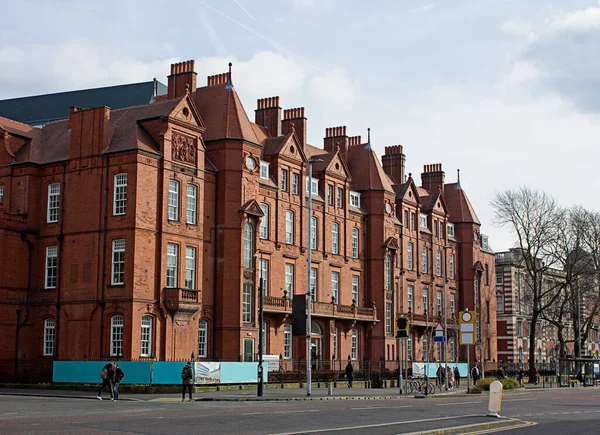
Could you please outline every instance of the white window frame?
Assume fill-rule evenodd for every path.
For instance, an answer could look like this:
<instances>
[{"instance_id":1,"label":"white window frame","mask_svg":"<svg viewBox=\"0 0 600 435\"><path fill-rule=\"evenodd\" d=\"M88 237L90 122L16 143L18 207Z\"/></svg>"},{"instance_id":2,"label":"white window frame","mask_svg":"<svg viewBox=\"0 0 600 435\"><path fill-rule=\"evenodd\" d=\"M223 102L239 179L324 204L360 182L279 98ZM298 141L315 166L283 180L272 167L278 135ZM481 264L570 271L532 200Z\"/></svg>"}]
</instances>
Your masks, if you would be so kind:
<instances>
[{"instance_id":1,"label":"white window frame","mask_svg":"<svg viewBox=\"0 0 600 435\"><path fill-rule=\"evenodd\" d=\"M439 223L439 232L438 234L440 239L443 239L444 237L444 233L443 231L444 227L444 223L445 222L441 221Z\"/></svg>"},{"instance_id":2,"label":"white window frame","mask_svg":"<svg viewBox=\"0 0 600 435\"><path fill-rule=\"evenodd\" d=\"M113 216L126 215L127 195L128 173L120 173L115 175L114 174L113 203Z\"/></svg>"},{"instance_id":3,"label":"white window frame","mask_svg":"<svg viewBox=\"0 0 600 435\"><path fill-rule=\"evenodd\" d=\"M186 197L186 220L187 224L193 225L197 225L197 186L193 184L187 184Z\"/></svg>"},{"instance_id":4,"label":"white window frame","mask_svg":"<svg viewBox=\"0 0 600 435\"><path fill-rule=\"evenodd\" d=\"M51 317L47 317L49 318L44 319L44 333L43 356L50 356L54 355L55 347L55 319Z\"/></svg>"},{"instance_id":5,"label":"white window frame","mask_svg":"<svg viewBox=\"0 0 600 435\"><path fill-rule=\"evenodd\" d=\"M310 289L312 300L312 301L316 301L317 299L318 283L318 269L313 267L311 267L310 285Z\"/></svg>"},{"instance_id":6,"label":"white window frame","mask_svg":"<svg viewBox=\"0 0 600 435\"><path fill-rule=\"evenodd\" d=\"M116 239L112 241L111 283L111 285L125 285L125 254L126 244L125 239Z\"/></svg>"},{"instance_id":7,"label":"white window frame","mask_svg":"<svg viewBox=\"0 0 600 435\"><path fill-rule=\"evenodd\" d=\"M269 178L269 163L261 160L260 163L260 179L267 180L268 182Z\"/></svg>"},{"instance_id":8,"label":"white window frame","mask_svg":"<svg viewBox=\"0 0 600 435\"><path fill-rule=\"evenodd\" d=\"M310 245L312 250L316 250L317 248L318 237L317 236L318 220L316 216L311 216L310 222L311 228L311 236Z\"/></svg>"},{"instance_id":9,"label":"white window frame","mask_svg":"<svg viewBox=\"0 0 600 435\"><path fill-rule=\"evenodd\" d=\"M352 294L352 298L357 306L359 305L359 275L352 275L352 286L351 290Z\"/></svg>"},{"instance_id":10,"label":"white window frame","mask_svg":"<svg viewBox=\"0 0 600 435\"><path fill-rule=\"evenodd\" d=\"M413 359L413 334L411 333L410 332L407 341L407 359L408 361L412 361Z\"/></svg>"},{"instance_id":11,"label":"white window frame","mask_svg":"<svg viewBox=\"0 0 600 435\"><path fill-rule=\"evenodd\" d=\"M299 193L299 188L298 186L299 182L299 178L300 178L298 173L292 173L292 194L294 195L298 195Z\"/></svg>"},{"instance_id":12,"label":"white window frame","mask_svg":"<svg viewBox=\"0 0 600 435\"><path fill-rule=\"evenodd\" d=\"M422 299L424 313L427 309L428 311L428 287L424 287L423 290Z\"/></svg>"},{"instance_id":13,"label":"white window frame","mask_svg":"<svg viewBox=\"0 0 600 435\"><path fill-rule=\"evenodd\" d=\"M184 284L186 289L196 289L196 263L197 251L196 247L186 246L185 282Z\"/></svg>"},{"instance_id":14,"label":"white window frame","mask_svg":"<svg viewBox=\"0 0 600 435\"><path fill-rule=\"evenodd\" d=\"M429 342L427 334L424 334L422 338L423 346L423 361L428 361L429 351Z\"/></svg>"},{"instance_id":15,"label":"white window frame","mask_svg":"<svg viewBox=\"0 0 600 435\"><path fill-rule=\"evenodd\" d=\"M477 307L480 303L480 278L478 274L475 275L474 284L474 302Z\"/></svg>"},{"instance_id":16,"label":"white window frame","mask_svg":"<svg viewBox=\"0 0 600 435\"><path fill-rule=\"evenodd\" d=\"M351 359L353 360L357 360L358 358L359 346L359 337L358 330L356 329L352 329L351 332Z\"/></svg>"},{"instance_id":17,"label":"white window frame","mask_svg":"<svg viewBox=\"0 0 600 435\"><path fill-rule=\"evenodd\" d=\"M422 213L419 215L420 221L419 219L419 224L420 228L424 228L426 229L428 228L427 223L427 215Z\"/></svg>"},{"instance_id":18,"label":"white window frame","mask_svg":"<svg viewBox=\"0 0 600 435\"><path fill-rule=\"evenodd\" d=\"M437 313L440 314L442 313L442 291L438 290L436 294L436 303Z\"/></svg>"},{"instance_id":19,"label":"white window frame","mask_svg":"<svg viewBox=\"0 0 600 435\"><path fill-rule=\"evenodd\" d=\"M259 280L262 279L262 290L264 296L268 296L269 292L269 284L268 286L269 278L269 260L261 258L259 261Z\"/></svg>"},{"instance_id":20,"label":"white window frame","mask_svg":"<svg viewBox=\"0 0 600 435\"><path fill-rule=\"evenodd\" d=\"M332 235L332 254L338 255L339 253L339 225L337 222L333 222L331 227Z\"/></svg>"},{"instance_id":21,"label":"white window frame","mask_svg":"<svg viewBox=\"0 0 600 435\"><path fill-rule=\"evenodd\" d=\"M332 271L331 274L331 294L335 304L339 304L339 278L340 274L336 271Z\"/></svg>"},{"instance_id":22,"label":"white window frame","mask_svg":"<svg viewBox=\"0 0 600 435\"><path fill-rule=\"evenodd\" d=\"M385 286L385 290L392 290L392 258L391 254L387 253L385 256L384 267L384 276L385 280L384 284Z\"/></svg>"},{"instance_id":23,"label":"white window frame","mask_svg":"<svg viewBox=\"0 0 600 435\"><path fill-rule=\"evenodd\" d=\"M46 255L45 278L45 289L52 289L56 288L57 283L58 271L58 264L57 260L58 254L58 245L46 246Z\"/></svg>"},{"instance_id":24,"label":"white window frame","mask_svg":"<svg viewBox=\"0 0 600 435\"><path fill-rule=\"evenodd\" d=\"M280 187L282 191L287 191L288 189L288 170L282 168L281 170L281 174Z\"/></svg>"},{"instance_id":25,"label":"white window frame","mask_svg":"<svg viewBox=\"0 0 600 435\"><path fill-rule=\"evenodd\" d=\"M313 177L311 180L311 184L310 182L312 192L311 192L313 196L318 194L318 179ZM307 193L309 193L309 180L308 175L305 180L306 190Z\"/></svg>"},{"instance_id":26,"label":"white window frame","mask_svg":"<svg viewBox=\"0 0 600 435\"><path fill-rule=\"evenodd\" d=\"M338 353L339 345L338 340L339 332L337 327L334 327L333 347L333 360L337 360L338 358Z\"/></svg>"},{"instance_id":27,"label":"white window frame","mask_svg":"<svg viewBox=\"0 0 600 435\"><path fill-rule=\"evenodd\" d=\"M500 293L498 293L496 297L497 301L496 309L497 313L504 313L505 307L504 299L504 295Z\"/></svg>"},{"instance_id":28,"label":"white window frame","mask_svg":"<svg viewBox=\"0 0 600 435\"><path fill-rule=\"evenodd\" d=\"M180 184L178 180L171 179L169 180L168 199L168 220L173 221L179 221L179 200Z\"/></svg>"},{"instance_id":29,"label":"white window frame","mask_svg":"<svg viewBox=\"0 0 600 435\"><path fill-rule=\"evenodd\" d=\"M333 196L334 188L332 184L328 184L327 187L327 204L331 206L333 205Z\"/></svg>"},{"instance_id":30,"label":"white window frame","mask_svg":"<svg viewBox=\"0 0 600 435\"><path fill-rule=\"evenodd\" d=\"M442 275L441 264L441 251L439 250L437 250L436 255L436 274L437 276L441 276Z\"/></svg>"},{"instance_id":31,"label":"white window frame","mask_svg":"<svg viewBox=\"0 0 600 435\"><path fill-rule=\"evenodd\" d=\"M143 316L141 319L140 344L140 356L145 357L149 357L152 353L152 334L153 318L150 316Z\"/></svg>"},{"instance_id":32,"label":"white window frame","mask_svg":"<svg viewBox=\"0 0 600 435\"><path fill-rule=\"evenodd\" d=\"M122 356L123 350L124 316L120 315L115 315L111 317L111 324L110 347L110 356Z\"/></svg>"},{"instance_id":33,"label":"white window frame","mask_svg":"<svg viewBox=\"0 0 600 435\"><path fill-rule=\"evenodd\" d=\"M481 235L481 245L482 249L489 249L489 236L485 235Z\"/></svg>"},{"instance_id":34,"label":"white window frame","mask_svg":"<svg viewBox=\"0 0 600 435\"><path fill-rule=\"evenodd\" d=\"M252 284L244 284L243 287L242 310L242 319L243 323L251 323L253 318L252 313L252 308L253 288Z\"/></svg>"},{"instance_id":35,"label":"white window frame","mask_svg":"<svg viewBox=\"0 0 600 435\"><path fill-rule=\"evenodd\" d=\"M453 223L448 223L447 226L447 233L449 237L455 237L455 227Z\"/></svg>"},{"instance_id":36,"label":"white window frame","mask_svg":"<svg viewBox=\"0 0 600 435\"><path fill-rule=\"evenodd\" d=\"M360 193L352 191L350 191L349 199L350 203L350 206L357 208L360 208Z\"/></svg>"},{"instance_id":37,"label":"white window frame","mask_svg":"<svg viewBox=\"0 0 600 435\"><path fill-rule=\"evenodd\" d=\"M294 294L294 273L295 265L291 263L286 263L285 266L285 288L287 292L287 296L288 298L292 298Z\"/></svg>"},{"instance_id":38,"label":"white window frame","mask_svg":"<svg viewBox=\"0 0 600 435\"><path fill-rule=\"evenodd\" d=\"M262 212L265 215L261 218L259 226L259 237L262 239L269 239L269 205L265 203L261 203L260 206Z\"/></svg>"},{"instance_id":39,"label":"white window frame","mask_svg":"<svg viewBox=\"0 0 600 435\"><path fill-rule=\"evenodd\" d=\"M208 342L208 321L201 319L198 326L198 358L207 358Z\"/></svg>"},{"instance_id":40,"label":"white window frame","mask_svg":"<svg viewBox=\"0 0 600 435\"><path fill-rule=\"evenodd\" d=\"M254 233L253 225L249 222L244 222L243 247L243 266L246 268L253 268L253 256L254 255L253 248L253 231Z\"/></svg>"},{"instance_id":41,"label":"white window frame","mask_svg":"<svg viewBox=\"0 0 600 435\"><path fill-rule=\"evenodd\" d=\"M407 245L407 269L412 271L413 269L414 264L413 263L413 245L410 241Z\"/></svg>"},{"instance_id":42,"label":"white window frame","mask_svg":"<svg viewBox=\"0 0 600 435\"><path fill-rule=\"evenodd\" d=\"M455 257L453 253L451 253L450 256L450 263L449 278L451 279L455 279Z\"/></svg>"},{"instance_id":43,"label":"white window frame","mask_svg":"<svg viewBox=\"0 0 600 435\"><path fill-rule=\"evenodd\" d=\"M386 303L386 334L390 335L393 331L392 330L392 303L387 302L389 303Z\"/></svg>"},{"instance_id":44,"label":"white window frame","mask_svg":"<svg viewBox=\"0 0 600 435\"><path fill-rule=\"evenodd\" d=\"M407 308L410 309L411 312L414 313L413 299L414 293L414 286L412 285L408 285L407 288Z\"/></svg>"},{"instance_id":45,"label":"white window frame","mask_svg":"<svg viewBox=\"0 0 600 435\"><path fill-rule=\"evenodd\" d=\"M48 185L48 193L47 216L47 223L54 223L58 222L59 217L60 199L60 183L52 183Z\"/></svg>"},{"instance_id":46,"label":"white window frame","mask_svg":"<svg viewBox=\"0 0 600 435\"><path fill-rule=\"evenodd\" d=\"M284 349L283 358L286 359L291 359L292 357L292 325L290 324L284 324Z\"/></svg>"},{"instance_id":47,"label":"white window frame","mask_svg":"<svg viewBox=\"0 0 600 435\"><path fill-rule=\"evenodd\" d=\"M0 185L0 202L3 202L4 194L4 187L1 183Z\"/></svg>"},{"instance_id":48,"label":"white window frame","mask_svg":"<svg viewBox=\"0 0 600 435\"><path fill-rule=\"evenodd\" d=\"M496 284L498 285L502 285L503 283L503 271L496 271Z\"/></svg>"},{"instance_id":49,"label":"white window frame","mask_svg":"<svg viewBox=\"0 0 600 435\"><path fill-rule=\"evenodd\" d=\"M337 193L336 202L337 208L343 208L343 188L339 187L337 189Z\"/></svg>"},{"instance_id":50,"label":"white window frame","mask_svg":"<svg viewBox=\"0 0 600 435\"><path fill-rule=\"evenodd\" d=\"M167 254L166 277L166 288L176 288L178 281L178 267L179 245L172 243L167 243Z\"/></svg>"},{"instance_id":51,"label":"white window frame","mask_svg":"<svg viewBox=\"0 0 600 435\"><path fill-rule=\"evenodd\" d=\"M421 268L423 273L427 273L428 271L428 262L427 247L423 246L422 249Z\"/></svg>"},{"instance_id":52,"label":"white window frame","mask_svg":"<svg viewBox=\"0 0 600 435\"><path fill-rule=\"evenodd\" d=\"M294 243L294 212L291 210L286 210L286 228L285 226L286 234L286 244L291 245L295 244Z\"/></svg>"},{"instance_id":53,"label":"white window frame","mask_svg":"<svg viewBox=\"0 0 600 435\"><path fill-rule=\"evenodd\" d=\"M359 255L359 232L358 228L352 228L352 257L356 259Z\"/></svg>"},{"instance_id":54,"label":"white window frame","mask_svg":"<svg viewBox=\"0 0 600 435\"><path fill-rule=\"evenodd\" d=\"M450 313L451 315L455 314L455 295L454 293L450 293Z\"/></svg>"}]
</instances>

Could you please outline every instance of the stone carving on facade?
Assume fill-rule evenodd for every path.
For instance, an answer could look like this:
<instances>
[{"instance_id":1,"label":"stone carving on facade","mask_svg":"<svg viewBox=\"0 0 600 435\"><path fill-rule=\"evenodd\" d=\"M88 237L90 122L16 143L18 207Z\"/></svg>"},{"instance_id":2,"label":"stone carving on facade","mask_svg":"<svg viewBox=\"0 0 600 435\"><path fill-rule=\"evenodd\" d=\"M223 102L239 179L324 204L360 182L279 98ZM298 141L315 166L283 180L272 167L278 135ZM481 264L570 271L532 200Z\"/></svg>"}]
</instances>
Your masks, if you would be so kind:
<instances>
[{"instance_id":1,"label":"stone carving on facade","mask_svg":"<svg viewBox=\"0 0 600 435\"><path fill-rule=\"evenodd\" d=\"M172 154L173 160L175 160L195 165L196 163L196 155L197 153L196 142L194 138L189 137L174 133L172 136Z\"/></svg>"}]
</instances>

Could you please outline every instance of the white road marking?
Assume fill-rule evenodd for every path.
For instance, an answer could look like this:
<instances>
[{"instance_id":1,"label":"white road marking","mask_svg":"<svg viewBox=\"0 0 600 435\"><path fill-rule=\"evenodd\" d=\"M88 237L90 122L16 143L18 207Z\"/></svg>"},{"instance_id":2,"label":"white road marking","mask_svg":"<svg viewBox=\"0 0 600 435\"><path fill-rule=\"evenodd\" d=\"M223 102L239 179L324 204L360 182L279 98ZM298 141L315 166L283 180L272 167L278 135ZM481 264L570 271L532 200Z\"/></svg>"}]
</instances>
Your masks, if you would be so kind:
<instances>
[{"instance_id":1,"label":"white road marking","mask_svg":"<svg viewBox=\"0 0 600 435\"><path fill-rule=\"evenodd\" d=\"M464 404L474 404L485 403L482 401L472 401L470 402L451 403L436 404L436 406L458 406Z\"/></svg>"},{"instance_id":2,"label":"white road marking","mask_svg":"<svg viewBox=\"0 0 600 435\"><path fill-rule=\"evenodd\" d=\"M319 410L306 410L290 411L286 411L266 412L262 412L244 413L240 414L246 416L250 415L254 415L275 414L282 414L301 413L322 412L328 412L325 410L317 409Z\"/></svg>"},{"instance_id":3,"label":"white road marking","mask_svg":"<svg viewBox=\"0 0 600 435\"><path fill-rule=\"evenodd\" d=\"M393 409L400 408L409 408L412 406L408 405L404 405L402 406L377 406L365 407L361 407L351 408L351 410L361 410L380 409L388 409L395 408Z\"/></svg>"},{"instance_id":4,"label":"white road marking","mask_svg":"<svg viewBox=\"0 0 600 435\"><path fill-rule=\"evenodd\" d=\"M506 399L502 401L505 402L511 402L526 401L539 400L535 398L529 398L527 399Z\"/></svg>"}]
</instances>

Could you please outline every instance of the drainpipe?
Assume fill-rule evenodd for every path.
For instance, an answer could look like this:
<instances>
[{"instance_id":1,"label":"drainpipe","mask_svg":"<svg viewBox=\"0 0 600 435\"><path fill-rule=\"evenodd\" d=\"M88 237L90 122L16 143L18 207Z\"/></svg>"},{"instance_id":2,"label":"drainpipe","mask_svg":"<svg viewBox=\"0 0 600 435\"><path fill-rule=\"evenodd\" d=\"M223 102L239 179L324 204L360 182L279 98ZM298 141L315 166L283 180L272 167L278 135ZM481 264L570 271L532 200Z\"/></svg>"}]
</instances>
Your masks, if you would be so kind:
<instances>
[{"instance_id":1,"label":"drainpipe","mask_svg":"<svg viewBox=\"0 0 600 435\"><path fill-rule=\"evenodd\" d=\"M109 157L107 153L105 160L106 165L105 168L105 188L104 203L105 201L103 224L103 231L101 265L100 274L101 272L101 289L100 308L101 306L100 325L99 356L103 357L104 320L105 314L105 289L106 273L105 269L106 263L107 224L108 218L109 181L108 179L109 173Z\"/></svg>"},{"instance_id":2,"label":"drainpipe","mask_svg":"<svg viewBox=\"0 0 600 435\"><path fill-rule=\"evenodd\" d=\"M215 173L215 190L214 223L213 262L213 319L211 327L212 331L212 358L216 360L218 353L216 349L216 332L217 310L217 305L218 301L217 296L217 286L218 240L218 201L219 203L218 196L219 188L218 190L219 174L217 170ZM276 214L277 216L277 209Z\"/></svg>"},{"instance_id":3,"label":"drainpipe","mask_svg":"<svg viewBox=\"0 0 600 435\"><path fill-rule=\"evenodd\" d=\"M58 242L58 263L57 284L56 307L55 336L55 346L54 359L58 359L59 350L60 350L59 344L60 338L60 324L61 292L63 264L63 251L62 253L64 234L64 209L66 193L65 184L66 186L65 177L65 170L66 164L63 164L62 168L61 183L61 195L62 197L60 203L60 218Z\"/></svg>"}]
</instances>

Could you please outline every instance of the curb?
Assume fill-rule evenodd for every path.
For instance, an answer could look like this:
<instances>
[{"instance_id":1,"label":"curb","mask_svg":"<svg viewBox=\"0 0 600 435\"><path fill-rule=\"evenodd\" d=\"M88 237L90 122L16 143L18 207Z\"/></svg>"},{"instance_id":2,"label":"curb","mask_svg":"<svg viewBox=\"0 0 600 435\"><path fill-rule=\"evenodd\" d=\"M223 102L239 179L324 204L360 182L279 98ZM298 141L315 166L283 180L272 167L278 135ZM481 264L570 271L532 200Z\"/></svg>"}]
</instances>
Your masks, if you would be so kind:
<instances>
[{"instance_id":1,"label":"curb","mask_svg":"<svg viewBox=\"0 0 600 435\"><path fill-rule=\"evenodd\" d=\"M537 423L513 419L486 423L477 423L469 425L464 425L446 428L406 433L405 435L443 435L474 433L474 431L484 431L488 430L493 431L500 429L514 429L533 426L537 425Z\"/></svg>"},{"instance_id":2,"label":"curb","mask_svg":"<svg viewBox=\"0 0 600 435\"><path fill-rule=\"evenodd\" d=\"M0 396L12 396L35 397L47 397L52 398L75 399L81 399L98 400L96 396L67 395L52 394L34 393L27 393L5 392L0 392ZM144 400L133 398L124 398L117 401L142 401ZM107 399L103 399L103 401L110 401Z\"/></svg>"}]
</instances>

